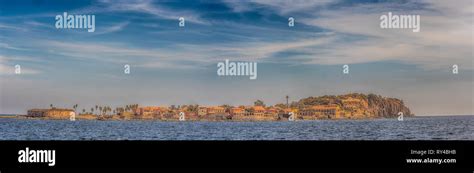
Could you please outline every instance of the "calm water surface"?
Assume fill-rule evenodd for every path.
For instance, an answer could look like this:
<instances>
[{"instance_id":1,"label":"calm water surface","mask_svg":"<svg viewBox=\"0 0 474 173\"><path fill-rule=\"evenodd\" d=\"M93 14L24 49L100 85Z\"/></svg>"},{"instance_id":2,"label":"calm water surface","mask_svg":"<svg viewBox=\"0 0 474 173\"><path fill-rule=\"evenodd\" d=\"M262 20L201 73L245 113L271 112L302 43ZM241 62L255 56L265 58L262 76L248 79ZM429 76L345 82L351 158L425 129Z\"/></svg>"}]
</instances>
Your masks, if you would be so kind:
<instances>
[{"instance_id":1,"label":"calm water surface","mask_svg":"<svg viewBox=\"0 0 474 173\"><path fill-rule=\"evenodd\" d=\"M442 117L426 117L406 118L401 122L394 119L358 120L345 120L333 121L329 120L286 122L171 122L149 121L83 121L35 120L0 118L0 140L474 140L474 116L446 116Z\"/></svg>"}]
</instances>

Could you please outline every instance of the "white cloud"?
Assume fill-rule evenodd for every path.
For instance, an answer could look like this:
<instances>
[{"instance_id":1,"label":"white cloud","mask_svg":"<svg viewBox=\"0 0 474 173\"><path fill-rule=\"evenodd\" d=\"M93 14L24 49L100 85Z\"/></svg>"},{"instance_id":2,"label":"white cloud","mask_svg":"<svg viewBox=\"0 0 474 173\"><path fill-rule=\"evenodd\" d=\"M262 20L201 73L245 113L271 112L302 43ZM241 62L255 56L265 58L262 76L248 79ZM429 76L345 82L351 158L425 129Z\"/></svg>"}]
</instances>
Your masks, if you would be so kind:
<instances>
[{"instance_id":1,"label":"white cloud","mask_svg":"<svg viewBox=\"0 0 474 173\"><path fill-rule=\"evenodd\" d=\"M409 63L417 64L424 68L446 68L446 66L454 64L465 64L460 67L472 69L473 41L473 34L474 26L472 20L472 12L462 9L472 9L473 4L466 1L458 1L461 3L452 3L447 6L439 1L430 1L427 3L436 2L429 5L432 10L417 10L398 12L408 14L419 14L421 17L421 32L415 34L409 30L388 30L380 29L379 24L379 19L380 15L385 14L390 10L389 4L362 5L354 7L350 7L350 10L345 8L335 11L327 11L321 12L319 18L311 20L307 20L307 24L324 28L334 31L340 34L349 34L363 36L363 39L355 41L327 43L333 47L321 52L313 52L318 54L317 58L312 59L311 63L325 64L359 63L388 60L394 60ZM379 7L383 10L373 10ZM458 6L461 11L456 11Z\"/></svg>"},{"instance_id":2,"label":"white cloud","mask_svg":"<svg viewBox=\"0 0 474 173\"><path fill-rule=\"evenodd\" d=\"M0 42L0 48L15 50L22 50L20 51L29 50L27 49L18 47L10 45L11 44L5 43Z\"/></svg>"},{"instance_id":3,"label":"white cloud","mask_svg":"<svg viewBox=\"0 0 474 173\"><path fill-rule=\"evenodd\" d=\"M207 57L211 56L206 49L196 50L191 51L192 47L184 48L180 51L175 51L175 49L163 48L150 49L140 48L135 48L130 45L119 43L101 43L93 42L95 43L83 42L68 42L49 40L44 40L36 45L42 47L41 49L47 50L52 54L63 56L65 58L72 58L110 63L118 64L123 64L127 63L136 66L151 68L190 68L194 67L197 68L206 63ZM184 65L189 62L194 63L195 66Z\"/></svg>"},{"instance_id":4,"label":"white cloud","mask_svg":"<svg viewBox=\"0 0 474 173\"><path fill-rule=\"evenodd\" d=\"M23 31L21 32L29 31L27 29L23 27L19 27L8 24L4 24L0 23L0 30L4 30L17 31Z\"/></svg>"},{"instance_id":5,"label":"white cloud","mask_svg":"<svg viewBox=\"0 0 474 173\"><path fill-rule=\"evenodd\" d=\"M285 41L265 42L257 41L250 43L246 43L227 45L222 45L214 47L207 48L213 50L212 52L220 52L225 55L232 57L239 58L246 58L249 60L261 59L270 58L276 53L287 51L293 51L308 52L308 49L314 47L321 46L329 42L331 42L336 38L330 34L327 36L315 39L316 38L300 38L293 41Z\"/></svg>"},{"instance_id":6,"label":"white cloud","mask_svg":"<svg viewBox=\"0 0 474 173\"><path fill-rule=\"evenodd\" d=\"M98 30L92 34L100 35L101 34L106 34L115 32L123 30L126 26L128 26L130 22L128 21L124 21L126 22L121 22L111 26L105 27L103 28L106 28L102 30Z\"/></svg>"},{"instance_id":7,"label":"white cloud","mask_svg":"<svg viewBox=\"0 0 474 173\"><path fill-rule=\"evenodd\" d=\"M282 15L286 15L295 12L305 11L313 9L316 7L323 6L339 1L340 0L251 0L242 2L233 0L225 0L224 2L236 12L250 11L255 9L255 4L261 5L272 9L276 11Z\"/></svg>"},{"instance_id":8,"label":"white cloud","mask_svg":"<svg viewBox=\"0 0 474 173\"><path fill-rule=\"evenodd\" d=\"M339 64L363 63L381 61L397 61L409 64L415 64L426 69L443 69L453 64L462 64L459 68L473 69L472 61L474 44L473 33L474 28L473 21L474 6L471 0L461 0L454 3L440 0L428 1L410 1L403 3L392 3L360 4L354 6L314 11L315 7L327 5L338 1L285 1L253 0L248 3L237 3L233 1L225 1L236 11L254 10L252 4L259 4L272 9L281 15L286 15L295 12L306 14L307 18L297 20L309 25L327 29L335 33L330 35L328 40L325 35L315 39L321 39L328 41L323 44L304 44L311 42L306 38L301 38L287 43L267 42L247 43L248 47L231 48L230 50L238 49L241 54L262 57L266 57L275 53L290 50L302 52L306 55L296 55L296 59L308 59L298 63L325 64L331 65ZM415 34L410 30L384 30L379 27L379 17L390 11L395 13L416 14L421 15L421 32ZM413 8L414 6L422 4L423 8ZM350 40L350 36L359 38Z\"/></svg>"},{"instance_id":9,"label":"white cloud","mask_svg":"<svg viewBox=\"0 0 474 173\"><path fill-rule=\"evenodd\" d=\"M199 13L193 11L187 10L183 10L171 9L163 7L153 3L153 1L149 0L128 1L128 0L111 1L105 0L100 3L105 6L105 8L95 7L97 6L90 7L83 9L78 10L81 11L86 11L90 13L115 12L133 12L149 14L155 16L159 18L174 20L178 20L180 17L184 17L187 21L195 23L204 24L208 24L208 22L201 18Z\"/></svg>"}]
</instances>

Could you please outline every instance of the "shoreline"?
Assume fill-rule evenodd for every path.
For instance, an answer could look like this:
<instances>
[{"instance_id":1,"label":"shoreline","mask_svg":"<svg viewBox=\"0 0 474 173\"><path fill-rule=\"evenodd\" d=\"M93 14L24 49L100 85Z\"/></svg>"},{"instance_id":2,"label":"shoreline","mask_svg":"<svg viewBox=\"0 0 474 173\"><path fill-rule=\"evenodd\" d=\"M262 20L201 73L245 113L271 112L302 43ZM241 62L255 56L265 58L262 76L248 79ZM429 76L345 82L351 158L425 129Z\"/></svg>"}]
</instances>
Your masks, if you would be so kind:
<instances>
[{"instance_id":1,"label":"shoreline","mask_svg":"<svg viewBox=\"0 0 474 173\"><path fill-rule=\"evenodd\" d=\"M129 119L109 118L105 119L95 118L80 118L76 117L75 121L132 121L148 121L171 122L292 122L287 119L248 119L244 120L240 119L236 120L228 119L223 120L207 119L193 119L181 121L178 119L149 119L137 118ZM350 119L346 118L342 119L296 119L293 121L335 121L356 120L364 121L367 120L375 120L390 119L397 120L397 117L378 117L376 118L356 118ZM23 115L18 115L16 116L9 116L8 118L14 119L29 120L45 120L66 121L70 121L72 120L61 118L38 117L30 117ZM409 118L424 118L419 116L410 116ZM474 115L461 115L464 116L474 116ZM430 117L429 115L425 117ZM438 116L441 117L443 116Z\"/></svg>"},{"instance_id":2,"label":"shoreline","mask_svg":"<svg viewBox=\"0 0 474 173\"><path fill-rule=\"evenodd\" d=\"M22 115L1 115L0 118L20 118L18 117Z\"/></svg>"},{"instance_id":3,"label":"shoreline","mask_svg":"<svg viewBox=\"0 0 474 173\"><path fill-rule=\"evenodd\" d=\"M76 117L75 121L133 121L149 121L172 122L289 122L289 120L287 119L272 120L270 119L258 120L260 119L234 120L230 119L224 120L202 119L193 119L181 121L178 119L152 119L134 118L130 119L110 118L105 119L93 118L80 118ZM297 119L293 121L337 121L354 120L358 121L373 120L377 120L390 119L397 120L397 117L376 117L372 118L354 118L350 119L346 118L340 119ZM0 118L10 119L29 120L43 120L64 121L70 121L72 120L61 118L39 117L29 117L25 115L12 115L10 116L0 116ZM431 118L452 117L457 117L474 116L474 115L469 115L446 115L424 116L408 116L403 118Z\"/></svg>"}]
</instances>

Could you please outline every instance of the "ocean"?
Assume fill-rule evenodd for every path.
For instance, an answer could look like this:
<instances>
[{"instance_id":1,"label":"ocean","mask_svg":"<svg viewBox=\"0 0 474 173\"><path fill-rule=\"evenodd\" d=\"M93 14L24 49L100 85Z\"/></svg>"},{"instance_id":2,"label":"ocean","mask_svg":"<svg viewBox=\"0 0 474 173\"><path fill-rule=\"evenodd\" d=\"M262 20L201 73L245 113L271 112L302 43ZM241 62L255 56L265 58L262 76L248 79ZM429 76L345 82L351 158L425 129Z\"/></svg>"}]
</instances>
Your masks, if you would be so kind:
<instances>
[{"instance_id":1,"label":"ocean","mask_svg":"<svg viewBox=\"0 0 474 173\"><path fill-rule=\"evenodd\" d=\"M394 119L352 120L326 120L286 122L172 122L150 121L99 121L79 120L75 121L59 120L44 120L0 118L0 140L474 140L474 116L432 116L430 117L421 117L405 118L403 122Z\"/></svg>"}]
</instances>

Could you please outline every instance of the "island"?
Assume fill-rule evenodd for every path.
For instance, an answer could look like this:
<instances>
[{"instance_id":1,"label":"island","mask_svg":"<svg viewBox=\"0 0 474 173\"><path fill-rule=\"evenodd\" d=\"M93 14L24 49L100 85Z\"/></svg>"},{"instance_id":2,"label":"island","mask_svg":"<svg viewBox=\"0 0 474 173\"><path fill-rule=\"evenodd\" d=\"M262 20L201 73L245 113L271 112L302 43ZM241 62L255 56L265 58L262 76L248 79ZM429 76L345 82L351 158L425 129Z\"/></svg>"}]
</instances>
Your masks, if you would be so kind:
<instances>
[{"instance_id":1,"label":"island","mask_svg":"<svg viewBox=\"0 0 474 173\"><path fill-rule=\"evenodd\" d=\"M60 120L64 119L105 120L147 120L170 121L273 121L318 120L368 119L385 118L394 118L400 115L407 116L414 116L401 99L384 97L374 94L351 93L343 95L328 95L304 98L297 101L288 102L290 97L286 96L286 103L281 103L273 105L267 105L261 100L255 101L253 105L243 105L235 106L227 105L205 106L196 104L192 105L150 106L141 106L137 104L132 104L121 107L112 108L109 106L96 105L89 109L84 108L79 112L77 103L71 109L63 108L56 108L51 103L50 108L44 109L29 109L26 115L19 115L18 118L37 119L55 119Z\"/></svg>"}]
</instances>

